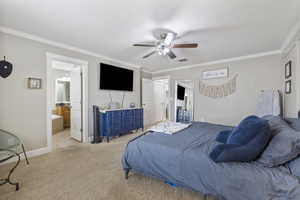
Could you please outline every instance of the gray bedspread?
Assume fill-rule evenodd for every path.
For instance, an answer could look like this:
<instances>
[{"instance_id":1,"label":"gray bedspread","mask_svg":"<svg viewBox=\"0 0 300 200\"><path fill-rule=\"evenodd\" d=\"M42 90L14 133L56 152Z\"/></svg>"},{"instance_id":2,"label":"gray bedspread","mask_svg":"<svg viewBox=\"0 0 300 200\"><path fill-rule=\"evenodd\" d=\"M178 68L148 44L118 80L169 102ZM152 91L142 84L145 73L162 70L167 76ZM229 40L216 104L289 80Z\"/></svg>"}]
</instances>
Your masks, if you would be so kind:
<instances>
[{"instance_id":1,"label":"gray bedspread","mask_svg":"<svg viewBox=\"0 0 300 200\"><path fill-rule=\"evenodd\" d=\"M215 140L216 135L222 130L232 129L232 127L198 122L194 122L190 127L173 135L169 135L160 133L153 132L138 138L129 142L125 150L122 160L124 170L130 170L176 184L180 186L189 188L204 194L210 194L220 199L233 200L300 200L300 187L299 180L295 177L291 175L287 169L283 167L275 168L268 168L260 166L256 162L246 163L215 163L209 158L209 154L213 148L217 143Z\"/></svg>"}]
</instances>

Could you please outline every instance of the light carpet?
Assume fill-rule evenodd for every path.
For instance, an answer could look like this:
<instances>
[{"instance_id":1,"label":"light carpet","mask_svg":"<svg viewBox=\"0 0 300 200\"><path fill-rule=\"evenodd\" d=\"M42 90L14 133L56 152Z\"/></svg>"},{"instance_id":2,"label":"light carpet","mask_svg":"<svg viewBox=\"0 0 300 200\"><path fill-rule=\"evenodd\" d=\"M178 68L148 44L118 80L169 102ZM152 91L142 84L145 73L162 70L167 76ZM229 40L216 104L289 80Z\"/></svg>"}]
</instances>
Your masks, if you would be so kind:
<instances>
[{"instance_id":1,"label":"light carpet","mask_svg":"<svg viewBox=\"0 0 300 200\"><path fill-rule=\"evenodd\" d=\"M11 178L20 182L20 190L16 192L14 186L8 185L0 186L0 199L3 200L196 200L203 200L206 198L198 193L185 189L172 187L161 181L143 176L138 174L130 173L129 179L125 180L123 171L121 165L121 159L124 148L127 142L138 134L133 134L114 139L109 143L93 144L79 144L59 149L47 154L37 157L31 158L28 167L23 160ZM0 177L3 178L12 164L0 166ZM212 196L205 199L213 200Z\"/></svg>"}]
</instances>

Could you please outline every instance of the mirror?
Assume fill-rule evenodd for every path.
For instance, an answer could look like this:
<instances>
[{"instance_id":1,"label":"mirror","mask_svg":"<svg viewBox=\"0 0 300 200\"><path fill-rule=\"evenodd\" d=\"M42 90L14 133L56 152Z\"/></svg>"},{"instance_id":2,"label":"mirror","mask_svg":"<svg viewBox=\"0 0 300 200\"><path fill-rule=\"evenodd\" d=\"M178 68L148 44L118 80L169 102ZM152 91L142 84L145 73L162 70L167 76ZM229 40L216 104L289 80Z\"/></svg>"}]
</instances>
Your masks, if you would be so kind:
<instances>
[{"instance_id":1,"label":"mirror","mask_svg":"<svg viewBox=\"0 0 300 200\"><path fill-rule=\"evenodd\" d=\"M176 122L188 123L192 121L193 121L194 117L193 106L194 108L194 99L193 101L194 95L194 82L191 80L175 80L175 100L174 98L175 106L175 113L174 111Z\"/></svg>"},{"instance_id":2,"label":"mirror","mask_svg":"<svg viewBox=\"0 0 300 200\"><path fill-rule=\"evenodd\" d=\"M65 103L70 103L70 80L68 79L57 79L56 82L56 86L55 90L56 94L55 93L56 99L56 104Z\"/></svg>"}]
</instances>

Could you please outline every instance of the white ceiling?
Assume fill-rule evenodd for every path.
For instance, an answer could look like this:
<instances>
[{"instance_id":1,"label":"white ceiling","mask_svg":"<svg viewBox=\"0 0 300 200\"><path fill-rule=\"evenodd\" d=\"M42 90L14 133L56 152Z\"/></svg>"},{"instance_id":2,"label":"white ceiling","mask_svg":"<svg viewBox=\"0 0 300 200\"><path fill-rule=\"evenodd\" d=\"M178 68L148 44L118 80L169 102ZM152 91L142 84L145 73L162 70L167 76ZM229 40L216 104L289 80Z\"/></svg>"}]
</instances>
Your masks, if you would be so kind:
<instances>
[{"instance_id":1,"label":"white ceiling","mask_svg":"<svg viewBox=\"0 0 300 200\"><path fill-rule=\"evenodd\" d=\"M154 71L182 66L208 62L224 59L271 51L278 50L293 27L299 19L300 7L300 0L191 0L187 1L179 0L105 0L25 0L0 0L0 26L11 28L47 39L73 46L115 59L141 66L147 70ZM186 57L190 61L182 63L156 55L146 60L140 58L151 50L147 48L132 47L132 43L152 41L154 38L153 34L161 29L169 29L179 34L178 42L198 42L200 46L196 49L174 49L179 58Z\"/></svg>"}]
</instances>

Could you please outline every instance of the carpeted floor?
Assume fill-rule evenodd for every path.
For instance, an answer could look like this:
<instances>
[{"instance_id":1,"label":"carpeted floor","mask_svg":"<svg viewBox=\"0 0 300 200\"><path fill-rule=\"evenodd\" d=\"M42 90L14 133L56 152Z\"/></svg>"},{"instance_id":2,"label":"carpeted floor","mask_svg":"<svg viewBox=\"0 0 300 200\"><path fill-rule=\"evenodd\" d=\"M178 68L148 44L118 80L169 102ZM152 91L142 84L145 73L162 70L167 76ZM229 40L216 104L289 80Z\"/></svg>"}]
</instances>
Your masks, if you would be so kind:
<instances>
[{"instance_id":1,"label":"carpeted floor","mask_svg":"<svg viewBox=\"0 0 300 200\"><path fill-rule=\"evenodd\" d=\"M206 199L200 194L186 189L172 187L158 180L131 173L129 179L125 180L120 161L124 148L128 140L136 136L136 133L112 140L110 143L103 143L95 145L89 144L80 144L58 149L51 153L30 159L30 164L28 167L23 160L14 174L13 178L21 183L19 192L16 192L13 186L8 185L0 186L0 200L7 200L196 200L202 200ZM7 171L11 164L0 166L0 178L6 176ZM206 198L211 200L213 198Z\"/></svg>"}]
</instances>

